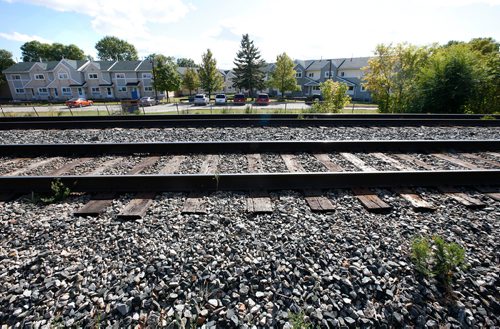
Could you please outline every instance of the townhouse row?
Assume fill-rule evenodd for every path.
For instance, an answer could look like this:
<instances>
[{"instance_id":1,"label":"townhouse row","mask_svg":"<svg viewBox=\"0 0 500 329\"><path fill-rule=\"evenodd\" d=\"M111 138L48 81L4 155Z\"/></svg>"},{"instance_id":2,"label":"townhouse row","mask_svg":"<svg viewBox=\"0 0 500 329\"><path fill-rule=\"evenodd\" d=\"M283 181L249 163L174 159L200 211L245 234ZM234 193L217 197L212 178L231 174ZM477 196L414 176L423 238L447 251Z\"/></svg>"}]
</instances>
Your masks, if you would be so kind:
<instances>
[{"instance_id":1,"label":"townhouse row","mask_svg":"<svg viewBox=\"0 0 500 329\"><path fill-rule=\"evenodd\" d=\"M152 64L149 60L135 61L80 61L63 59L59 61L39 62L20 62L2 71L6 78L13 100L39 100L60 101L76 97L82 97L99 100L114 99L134 99L146 96L154 96ZM370 94L362 85L362 72L361 68L367 65L368 57L363 58L324 60L295 61L295 66L297 82L301 89L292 93L286 93L292 96L306 96L318 94L320 83L330 78L347 84L349 88L348 94L354 99L367 101L371 100ZM241 92L233 87L234 72L228 70L219 70L224 82L223 89L216 92L232 93ZM275 68L275 64L268 64L265 68L267 80ZM277 96L279 91L271 89L261 90ZM159 98L165 97L165 91L155 91ZM190 91L184 90L178 90L177 95L186 95ZM182 76L187 68L179 68L179 72Z\"/></svg>"}]
</instances>

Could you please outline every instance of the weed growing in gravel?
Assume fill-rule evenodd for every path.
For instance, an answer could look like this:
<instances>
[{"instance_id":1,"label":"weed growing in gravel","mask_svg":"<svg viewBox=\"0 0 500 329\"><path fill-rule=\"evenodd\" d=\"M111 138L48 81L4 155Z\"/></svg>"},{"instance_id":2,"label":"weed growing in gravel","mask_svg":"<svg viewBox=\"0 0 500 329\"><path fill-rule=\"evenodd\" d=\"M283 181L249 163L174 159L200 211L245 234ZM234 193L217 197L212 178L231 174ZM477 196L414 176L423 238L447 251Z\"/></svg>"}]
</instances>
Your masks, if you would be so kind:
<instances>
[{"instance_id":1,"label":"weed growing in gravel","mask_svg":"<svg viewBox=\"0 0 500 329\"><path fill-rule=\"evenodd\" d=\"M424 275L436 277L437 280L442 283L445 288L449 290L451 282L457 268L464 268L465 260L465 249L457 243L452 242L448 243L441 236L435 236L430 239L425 237L415 238L412 244L412 259L418 271Z\"/></svg>"},{"instance_id":2,"label":"weed growing in gravel","mask_svg":"<svg viewBox=\"0 0 500 329\"><path fill-rule=\"evenodd\" d=\"M306 323L305 316L304 312L302 310L301 312L292 314L290 316L290 321L289 321L292 326L293 329L308 329L312 328L311 323Z\"/></svg>"},{"instance_id":3,"label":"weed growing in gravel","mask_svg":"<svg viewBox=\"0 0 500 329\"><path fill-rule=\"evenodd\" d=\"M496 120L496 117L492 115L485 115L480 118L482 120Z\"/></svg>"},{"instance_id":4,"label":"weed growing in gravel","mask_svg":"<svg viewBox=\"0 0 500 329\"><path fill-rule=\"evenodd\" d=\"M69 196L71 192L69 188L64 185L59 179L55 179L52 183L51 181L51 187L52 193L50 196L44 197L40 197L40 200L42 203L49 204L64 200Z\"/></svg>"}]
</instances>

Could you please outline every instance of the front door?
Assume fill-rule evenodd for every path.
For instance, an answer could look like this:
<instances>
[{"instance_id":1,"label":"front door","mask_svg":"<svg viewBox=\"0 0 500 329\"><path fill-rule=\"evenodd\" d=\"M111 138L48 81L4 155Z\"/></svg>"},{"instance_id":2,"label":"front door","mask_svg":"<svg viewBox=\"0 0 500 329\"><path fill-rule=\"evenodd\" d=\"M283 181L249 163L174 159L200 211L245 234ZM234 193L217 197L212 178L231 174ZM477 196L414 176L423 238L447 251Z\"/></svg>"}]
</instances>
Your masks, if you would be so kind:
<instances>
[{"instance_id":1,"label":"front door","mask_svg":"<svg viewBox=\"0 0 500 329\"><path fill-rule=\"evenodd\" d=\"M108 87L107 88L107 97L109 98L113 98L112 88Z\"/></svg>"},{"instance_id":2,"label":"front door","mask_svg":"<svg viewBox=\"0 0 500 329\"><path fill-rule=\"evenodd\" d=\"M136 87L132 87L131 90L131 97L132 99L136 99L140 98L139 92L137 88Z\"/></svg>"},{"instance_id":3,"label":"front door","mask_svg":"<svg viewBox=\"0 0 500 329\"><path fill-rule=\"evenodd\" d=\"M83 89L84 88L79 87L78 89L78 93L79 97L85 97L85 93Z\"/></svg>"}]
</instances>

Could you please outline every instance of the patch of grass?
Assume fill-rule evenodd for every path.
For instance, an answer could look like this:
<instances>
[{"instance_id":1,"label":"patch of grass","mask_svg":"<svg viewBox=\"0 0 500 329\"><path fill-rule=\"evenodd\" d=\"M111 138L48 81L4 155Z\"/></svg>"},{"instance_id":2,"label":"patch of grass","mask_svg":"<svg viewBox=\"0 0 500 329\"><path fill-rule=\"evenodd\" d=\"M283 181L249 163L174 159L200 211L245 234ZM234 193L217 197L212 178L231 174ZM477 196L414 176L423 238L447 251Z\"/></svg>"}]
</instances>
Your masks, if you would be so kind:
<instances>
[{"instance_id":1,"label":"patch of grass","mask_svg":"<svg viewBox=\"0 0 500 329\"><path fill-rule=\"evenodd\" d=\"M303 311L299 311L301 312L291 314L290 316L290 320L289 321L292 326L293 329L308 329L312 328L312 327L311 323L306 322L305 318L305 314Z\"/></svg>"}]
</instances>

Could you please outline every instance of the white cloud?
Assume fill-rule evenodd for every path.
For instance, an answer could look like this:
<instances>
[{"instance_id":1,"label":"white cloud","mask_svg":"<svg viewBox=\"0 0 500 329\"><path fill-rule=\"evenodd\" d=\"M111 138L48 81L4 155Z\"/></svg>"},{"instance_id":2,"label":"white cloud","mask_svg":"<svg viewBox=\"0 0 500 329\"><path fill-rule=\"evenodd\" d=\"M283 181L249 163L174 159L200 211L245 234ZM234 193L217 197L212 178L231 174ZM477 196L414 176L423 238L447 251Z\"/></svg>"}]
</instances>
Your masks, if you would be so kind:
<instances>
[{"instance_id":1,"label":"white cloud","mask_svg":"<svg viewBox=\"0 0 500 329\"><path fill-rule=\"evenodd\" d=\"M44 43L52 43L54 42L50 40L36 35L30 35L17 32L8 33L0 32L0 37L8 40L22 42L26 42L35 40Z\"/></svg>"}]
</instances>

